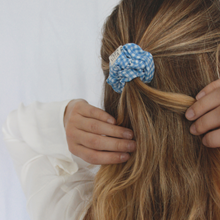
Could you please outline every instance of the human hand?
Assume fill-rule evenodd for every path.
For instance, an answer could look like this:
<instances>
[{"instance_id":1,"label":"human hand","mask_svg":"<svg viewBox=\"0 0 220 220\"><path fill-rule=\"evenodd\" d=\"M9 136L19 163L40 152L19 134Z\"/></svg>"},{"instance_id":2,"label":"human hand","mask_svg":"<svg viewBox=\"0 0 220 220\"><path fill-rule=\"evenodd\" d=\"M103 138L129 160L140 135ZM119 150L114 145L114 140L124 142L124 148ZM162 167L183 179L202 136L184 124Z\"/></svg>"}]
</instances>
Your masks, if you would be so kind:
<instances>
[{"instance_id":1,"label":"human hand","mask_svg":"<svg viewBox=\"0 0 220 220\"><path fill-rule=\"evenodd\" d=\"M219 130L220 124L220 79L219 79L215 81L206 86L205 88L200 91L196 97L197 101L188 109L185 115L188 120L192 121L197 120L191 125L190 129L190 132L194 135L200 135L206 133L202 140L204 145L211 148L215 148L220 147L220 128Z\"/></svg>"},{"instance_id":2,"label":"human hand","mask_svg":"<svg viewBox=\"0 0 220 220\"><path fill-rule=\"evenodd\" d=\"M133 152L136 147L136 142L132 140L133 136L133 132L132 130L115 125L116 121L113 117L106 112L100 109L90 105L86 101L81 99L80 99L70 101L66 108L64 116L64 125L66 133L67 140L70 152L75 155L79 157L85 161L89 163L98 165L105 164L113 164L122 163L128 160L130 156L128 152Z\"/></svg>"}]
</instances>

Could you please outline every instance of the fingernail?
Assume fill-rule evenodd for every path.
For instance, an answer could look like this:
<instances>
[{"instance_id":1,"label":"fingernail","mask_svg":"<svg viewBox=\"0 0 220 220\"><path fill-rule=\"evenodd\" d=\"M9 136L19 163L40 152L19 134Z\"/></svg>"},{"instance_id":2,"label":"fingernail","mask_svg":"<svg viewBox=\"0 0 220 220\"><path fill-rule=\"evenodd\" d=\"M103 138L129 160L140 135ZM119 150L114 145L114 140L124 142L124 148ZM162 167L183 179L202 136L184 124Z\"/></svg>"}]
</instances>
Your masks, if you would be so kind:
<instances>
[{"instance_id":1,"label":"fingernail","mask_svg":"<svg viewBox=\"0 0 220 220\"><path fill-rule=\"evenodd\" d=\"M205 92L203 91L199 93L198 94L196 97L197 100L201 99L204 95L205 97Z\"/></svg>"},{"instance_id":2,"label":"fingernail","mask_svg":"<svg viewBox=\"0 0 220 220\"><path fill-rule=\"evenodd\" d=\"M123 161L127 161L129 159L129 155L125 154L123 154L120 156L120 160Z\"/></svg>"},{"instance_id":3,"label":"fingernail","mask_svg":"<svg viewBox=\"0 0 220 220\"><path fill-rule=\"evenodd\" d=\"M111 124L114 124L114 120L112 119L108 119L107 122Z\"/></svg>"},{"instance_id":4,"label":"fingernail","mask_svg":"<svg viewBox=\"0 0 220 220\"><path fill-rule=\"evenodd\" d=\"M188 109L186 113L186 118L190 119L194 117L195 115L194 111L192 109Z\"/></svg>"},{"instance_id":5,"label":"fingernail","mask_svg":"<svg viewBox=\"0 0 220 220\"><path fill-rule=\"evenodd\" d=\"M197 134L196 128L195 124L193 124L190 129L190 132L193 134Z\"/></svg>"},{"instance_id":6,"label":"fingernail","mask_svg":"<svg viewBox=\"0 0 220 220\"><path fill-rule=\"evenodd\" d=\"M124 132L123 136L128 139L132 139L132 133L130 132Z\"/></svg>"},{"instance_id":7,"label":"fingernail","mask_svg":"<svg viewBox=\"0 0 220 220\"><path fill-rule=\"evenodd\" d=\"M127 147L129 153L130 152L131 152L135 150L136 146L136 144L134 143L129 143Z\"/></svg>"}]
</instances>

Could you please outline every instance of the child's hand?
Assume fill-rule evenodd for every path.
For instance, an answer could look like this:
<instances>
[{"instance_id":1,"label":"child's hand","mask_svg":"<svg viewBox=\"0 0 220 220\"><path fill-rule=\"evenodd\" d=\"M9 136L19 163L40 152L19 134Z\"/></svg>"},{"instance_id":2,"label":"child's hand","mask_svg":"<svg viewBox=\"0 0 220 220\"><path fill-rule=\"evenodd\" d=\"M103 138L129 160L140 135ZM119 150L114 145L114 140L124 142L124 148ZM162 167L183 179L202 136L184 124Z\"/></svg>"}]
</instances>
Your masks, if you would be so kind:
<instances>
[{"instance_id":1,"label":"child's hand","mask_svg":"<svg viewBox=\"0 0 220 220\"><path fill-rule=\"evenodd\" d=\"M191 121L196 120L192 125L190 129L190 132L195 135L200 135L209 132L204 136L203 140L203 144L208 147L215 148L220 147L220 92L220 79L219 79L215 81L206 86L205 88L200 91L196 98L199 101L197 101L187 110L186 115L185 115L187 119Z\"/></svg>"},{"instance_id":2,"label":"child's hand","mask_svg":"<svg viewBox=\"0 0 220 220\"><path fill-rule=\"evenodd\" d=\"M132 140L133 136L133 132L132 130L115 125L116 121L113 117L104 111L100 109L90 105L84 100L80 99L70 101L66 108L64 116L64 125L66 133L67 140L70 152L75 155L81 158L85 161L89 163L98 165L105 164L113 164L122 163L128 160L130 156L127 152L131 152L135 150L136 146L136 142ZM126 156L122 159L121 156Z\"/></svg>"}]
</instances>

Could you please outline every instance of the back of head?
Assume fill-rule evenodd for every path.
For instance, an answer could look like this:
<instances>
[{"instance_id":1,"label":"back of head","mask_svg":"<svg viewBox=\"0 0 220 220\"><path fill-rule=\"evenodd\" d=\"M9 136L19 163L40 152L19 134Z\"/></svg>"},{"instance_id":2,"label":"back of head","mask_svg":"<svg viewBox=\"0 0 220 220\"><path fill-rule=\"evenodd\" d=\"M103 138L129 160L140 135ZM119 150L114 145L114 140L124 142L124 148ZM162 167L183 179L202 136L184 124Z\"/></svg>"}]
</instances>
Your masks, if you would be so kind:
<instances>
[{"instance_id":1,"label":"back of head","mask_svg":"<svg viewBox=\"0 0 220 220\"><path fill-rule=\"evenodd\" d=\"M218 0L123 0L115 9L107 20L104 28L101 53L102 59L102 66L106 80L109 75L109 56L121 45L128 43L134 43L153 55L155 66L155 74L151 83L145 84L138 78L126 84L121 95L117 93L105 82L105 93L104 102L105 110L116 118L119 125L133 129L137 146L136 152L132 153L128 162L117 165L106 165L102 166L96 177L92 204L86 219L101 220L187 220L215 220L220 214L220 194L218 184L220 184L220 149L207 149L202 143L202 136L192 136L189 131L191 123L184 116L186 109L195 102L194 96L206 85L219 78L220 20L220 4Z\"/></svg>"}]
</instances>

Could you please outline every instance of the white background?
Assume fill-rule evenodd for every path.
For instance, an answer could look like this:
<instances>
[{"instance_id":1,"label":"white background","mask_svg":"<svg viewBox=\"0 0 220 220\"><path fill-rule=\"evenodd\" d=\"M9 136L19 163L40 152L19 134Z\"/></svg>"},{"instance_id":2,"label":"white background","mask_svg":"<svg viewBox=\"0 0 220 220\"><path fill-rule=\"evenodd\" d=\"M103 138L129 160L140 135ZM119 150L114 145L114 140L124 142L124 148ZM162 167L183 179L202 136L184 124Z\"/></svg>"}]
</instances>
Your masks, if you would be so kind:
<instances>
[{"instance_id":1,"label":"white background","mask_svg":"<svg viewBox=\"0 0 220 220\"><path fill-rule=\"evenodd\" d=\"M7 116L12 110L17 109L19 104L22 102L27 105L35 101L46 102L60 101L71 98L84 98L91 104L101 108L101 97L104 77L101 68L100 56L101 34L101 29L106 18L111 12L118 0L10 0L0 0L0 122L1 128ZM26 200L13 167L13 164L2 139L2 133L0 133L0 220L30 220L26 208Z\"/></svg>"}]
</instances>

